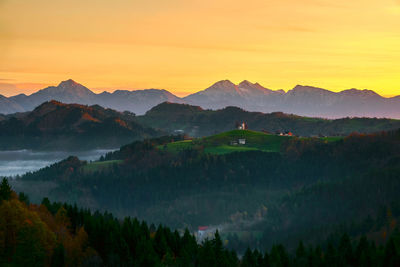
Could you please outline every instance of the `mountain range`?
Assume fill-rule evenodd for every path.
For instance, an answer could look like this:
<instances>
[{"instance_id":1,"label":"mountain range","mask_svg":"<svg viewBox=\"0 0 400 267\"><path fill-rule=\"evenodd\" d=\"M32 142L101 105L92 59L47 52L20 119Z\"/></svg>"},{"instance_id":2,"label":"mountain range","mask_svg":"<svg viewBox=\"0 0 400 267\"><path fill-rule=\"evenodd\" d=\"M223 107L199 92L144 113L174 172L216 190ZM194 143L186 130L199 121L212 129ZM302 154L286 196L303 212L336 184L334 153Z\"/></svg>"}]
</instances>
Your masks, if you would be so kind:
<instances>
[{"instance_id":1,"label":"mountain range","mask_svg":"<svg viewBox=\"0 0 400 267\"><path fill-rule=\"evenodd\" d=\"M245 80L237 85L228 80L219 81L206 89L182 98L174 95L166 90L155 89L135 90L117 90L112 93L106 92L96 94L84 86L72 80L62 81L58 86L51 86L38 91L30 95L22 94L10 97L0 96L0 113L6 114L29 111L46 101L55 100L65 103L75 103L89 105L97 104L102 106L120 111L129 111L141 116L153 107L163 102L184 103L199 106L205 109L219 109L229 106L236 106L249 111L268 112L275 112L279 111L304 116L331 118L354 117L371 117L400 118L400 96L385 98L370 90L349 89L337 93L321 88L299 85L286 92L282 90L271 90L260 85Z\"/></svg>"}]
</instances>

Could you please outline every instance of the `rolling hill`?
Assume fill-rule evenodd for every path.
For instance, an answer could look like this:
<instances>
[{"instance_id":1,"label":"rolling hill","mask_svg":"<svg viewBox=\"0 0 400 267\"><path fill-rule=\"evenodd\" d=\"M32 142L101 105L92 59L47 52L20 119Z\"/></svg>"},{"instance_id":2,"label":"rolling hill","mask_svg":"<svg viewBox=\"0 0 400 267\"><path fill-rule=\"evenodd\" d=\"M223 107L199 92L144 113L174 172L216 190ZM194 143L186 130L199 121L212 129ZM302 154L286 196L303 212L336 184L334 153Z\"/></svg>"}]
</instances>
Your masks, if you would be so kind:
<instances>
[{"instance_id":1,"label":"rolling hill","mask_svg":"<svg viewBox=\"0 0 400 267\"><path fill-rule=\"evenodd\" d=\"M97 105L91 106L87 106L75 104L65 104L55 101L50 101L42 104L36 108L31 112L21 113L7 116L0 121L0 149L28 149L47 150L51 149L70 150L81 150L99 148L114 148L133 141L158 136L161 132L142 126L135 120L135 116L128 112L123 113L108 109L103 108Z\"/></svg>"},{"instance_id":2,"label":"rolling hill","mask_svg":"<svg viewBox=\"0 0 400 267\"><path fill-rule=\"evenodd\" d=\"M198 106L194 106L185 104L167 103L163 103L148 111L145 115L137 117L138 121L145 125L171 133L181 130L191 136L198 137L207 136L231 130L235 128L235 124L239 122L246 122L251 130L260 131L265 131L271 133L290 131L299 136L315 136L322 135L326 136L347 135L353 132L366 133L371 133L386 130L391 130L400 128L400 120L390 119L362 118L347 118L331 120L327 119L304 117L278 112L265 114L260 112L249 112L237 107L228 107L218 110L205 110Z\"/></svg>"},{"instance_id":3,"label":"rolling hill","mask_svg":"<svg viewBox=\"0 0 400 267\"><path fill-rule=\"evenodd\" d=\"M170 152L177 152L185 150L199 148L204 149L204 152L212 154L225 154L234 152L253 151L255 150L267 152L281 152L281 145L286 141L293 137L287 136L282 136L247 130L233 130L231 131L225 132L207 137L188 140L177 141L165 144L164 146L159 146L160 149L164 149ZM243 144L239 144L239 140L244 140Z\"/></svg>"}]
</instances>

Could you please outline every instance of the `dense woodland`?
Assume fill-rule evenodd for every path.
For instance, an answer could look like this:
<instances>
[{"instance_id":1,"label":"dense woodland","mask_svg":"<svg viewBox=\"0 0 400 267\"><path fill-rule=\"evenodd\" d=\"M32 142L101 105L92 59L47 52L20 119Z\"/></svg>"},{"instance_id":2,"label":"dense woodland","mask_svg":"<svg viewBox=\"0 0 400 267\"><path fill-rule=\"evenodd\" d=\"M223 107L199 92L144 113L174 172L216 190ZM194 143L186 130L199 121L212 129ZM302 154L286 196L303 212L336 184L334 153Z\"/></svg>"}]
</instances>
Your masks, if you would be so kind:
<instances>
[{"instance_id":1,"label":"dense woodland","mask_svg":"<svg viewBox=\"0 0 400 267\"><path fill-rule=\"evenodd\" d=\"M193 235L187 230L183 232L173 231L161 225L149 225L134 218L117 219L110 213L91 212L87 209L80 209L75 205L50 202L48 198L44 198L40 205L31 204L28 197L23 193L17 194L11 190L6 179L3 180L0 186L0 265L5 266L208 266L308 266L400 266L400 233L396 230L388 237L385 245L378 246L364 236L353 240L346 234L333 236L322 245L306 246L300 241L296 249L291 253L282 245L273 245L270 250L261 251L247 248L241 257L235 251L227 249L217 230L213 238L198 243Z\"/></svg>"},{"instance_id":2,"label":"dense woodland","mask_svg":"<svg viewBox=\"0 0 400 267\"><path fill-rule=\"evenodd\" d=\"M29 173L17 179L20 191L26 191L33 199L36 195L29 191L35 184L50 183L57 185L42 191L41 197L47 196L53 200L78 204L83 207L110 211L118 217L133 216L154 224L162 224L175 229L189 229L192 233L201 225L221 226L221 235L230 248L242 253L248 246L261 250L270 249L275 243L282 243L291 252L302 239L306 245L322 244L333 233L341 234L348 233L352 239L365 235L382 245L396 228L400 213L400 199L398 193L400 189L400 130L367 135L353 134L341 140L328 143L316 138L312 139L294 138L288 140L282 146L281 153L270 153L254 151L217 155L205 153L200 146L173 154L160 148L164 144L183 137L169 137L135 142L105 156L102 160L115 163L104 169L86 170L87 163L73 157L34 173Z\"/></svg>"}]
</instances>

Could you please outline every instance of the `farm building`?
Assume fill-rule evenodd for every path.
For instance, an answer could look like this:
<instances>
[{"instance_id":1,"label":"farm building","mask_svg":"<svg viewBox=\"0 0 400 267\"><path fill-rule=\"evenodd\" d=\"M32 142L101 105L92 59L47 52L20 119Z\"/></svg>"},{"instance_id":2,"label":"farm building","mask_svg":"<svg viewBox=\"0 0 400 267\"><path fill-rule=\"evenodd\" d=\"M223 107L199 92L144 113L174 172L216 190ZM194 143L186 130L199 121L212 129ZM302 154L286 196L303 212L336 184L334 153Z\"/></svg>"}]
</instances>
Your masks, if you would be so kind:
<instances>
[{"instance_id":1,"label":"farm building","mask_svg":"<svg viewBox=\"0 0 400 267\"><path fill-rule=\"evenodd\" d=\"M246 139L242 138L235 140L231 140L230 143L230 145L236 146L237 145L245 145L246 143Z\"/></svg>"},{"instance_id":2,"label":"farm building","mask_svg":"<svg viewBox=\"0 0 400 267\"><path fill-rule=\"evenodd\" d=\"M281 132L278 134L281 136L294 136L292 132L288 131L287 132L283 132L285 133Z\"/></svg>"},{"instance_id":3,"label":"farm building","mask_svg":"<svg viewBox=\"0 0 400 267\"><path fill-rule=\"evenodd\" d=\"M198 231L197 235L198 233L198 238L202 238L207 232L208 228L208 226L200 226L198 227Z\"/></svg>"}]
</instances>

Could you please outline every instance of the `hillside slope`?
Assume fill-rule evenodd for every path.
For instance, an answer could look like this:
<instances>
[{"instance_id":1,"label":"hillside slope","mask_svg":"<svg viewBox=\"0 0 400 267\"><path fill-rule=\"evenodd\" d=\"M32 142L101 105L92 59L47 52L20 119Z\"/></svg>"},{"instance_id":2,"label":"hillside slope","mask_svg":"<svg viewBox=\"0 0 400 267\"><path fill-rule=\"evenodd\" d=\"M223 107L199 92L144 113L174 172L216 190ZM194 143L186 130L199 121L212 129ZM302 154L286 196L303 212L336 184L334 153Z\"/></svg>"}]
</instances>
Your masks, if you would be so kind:
<instances>
[{"instance_id":1,"label":"hillside slope","mask_svg":"<svg viewBox=\"0 0 400 267\"><path fill-rule=\"evenodd\" d=\"M130 215L156 223L161 223L176 228L188 228L193 230L200 226L220 227L221 231L227 234L244 232L246 237L241 240L264 248L278 242L285 242L293 248L301 239L316 243L328 237L330 233L346 226L355 235L364 234L377 235L394 230L386 227L397 223L387 216L388 212L400 218L399 178L400 162L400 131L368 135L352 135L333 142L315 138L289 138L281 144L280 153L257 150L228 153L210 153L201 145L178 151L164 149L169 143L178 141L178 137L164 137L125 145L118 151L107 154L97 163L88 163L71 158L36 172L27 174L14 181L17 189L36 195L31 185L48 184L41 192L59 201L76 202L85 207L110 210L121 216ZM225 142L225 138L235 136L235 131L210 137L212 142ZM264 134L248 133L248 138L258 138Z\"/></svg>"},{"instance_id":2,"label":"hillside slope","mask_svg":"<svg viewBox=\"0 0 400 267\"><path fill-rule=\"evenodd\" d=\"M0 122L0 149L37 149L41 150L54 149L72 150L77 149L110 148L114 148L126 143L156 136L161 133L150 128L144 127L137 122L132 114L128 113L122 113L112 110L103 108L97 105L93 106L87 106L75 104L65 104L55 101L50 101L42 104L30 112L8 116Z\"/></svg>"}]
</instances>

